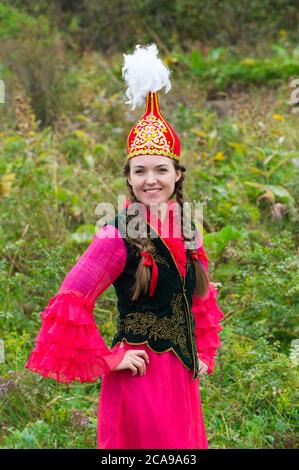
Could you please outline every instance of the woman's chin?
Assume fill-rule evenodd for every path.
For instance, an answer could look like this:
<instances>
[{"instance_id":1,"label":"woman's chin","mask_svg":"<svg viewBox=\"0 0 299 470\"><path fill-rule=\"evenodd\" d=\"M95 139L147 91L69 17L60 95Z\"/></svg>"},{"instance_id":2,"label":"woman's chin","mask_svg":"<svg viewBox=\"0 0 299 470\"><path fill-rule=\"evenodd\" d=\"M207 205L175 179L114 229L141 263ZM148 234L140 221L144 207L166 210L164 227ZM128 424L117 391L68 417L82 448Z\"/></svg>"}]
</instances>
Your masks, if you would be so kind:
<instances>
[{"instance_id":1,"label":"woman's chin","mask_svg":"<svg viewBox=\"0 0 299 470\"><path fill-rule=\"evenodd\" d=\"M144 192L143 194L139 195L138 200L148 207L152 204L163 203L167 203L168 199L164 194L153 194L150 196L145 196Z\"/></svg>"},{"instance_id":2,"label":"woman's chin","mask_svg":"<svg viewBox=\"0 0 299 470\"><path fill-rule=\"evenodd\" d=\"M152 203L155 203L162 202L163 199L160 194L151 194L153 195L143 197L141 200L145 203L144 204L148 205Z\"/></svg>"}]
</instances>

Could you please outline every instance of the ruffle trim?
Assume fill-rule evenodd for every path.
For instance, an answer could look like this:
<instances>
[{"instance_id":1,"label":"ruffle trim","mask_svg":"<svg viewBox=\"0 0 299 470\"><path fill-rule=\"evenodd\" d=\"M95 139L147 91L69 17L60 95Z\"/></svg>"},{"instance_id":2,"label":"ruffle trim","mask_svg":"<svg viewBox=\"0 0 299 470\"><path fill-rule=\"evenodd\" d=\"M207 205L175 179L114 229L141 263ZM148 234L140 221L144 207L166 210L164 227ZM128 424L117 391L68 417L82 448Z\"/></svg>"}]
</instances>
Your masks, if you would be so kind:
<instances>
[{"instance_id":1,"label":"ruffle trim","mask_svg":"<svg viewBox=\"0 0 299 470\"><path fill-rule=\"evenodd\" d=\"M46 308L40 315L42 323L39 333L35 339L36 344L25 367L43 376L62 382L68 383L73 381L86 382L93 382L102 375L107 373L122 361L125 351L121 344L117 344L112 350L108 348L96 325L91 304L86 304L83 296L76 292L60 292L50 300Z\"/></svg>"},{"instance_id":2,"label":"ruffle trim","mask_svg":"<svg viewBox=\"0 0 299 470\"><path fill-rule=\"evenodd\" d=\"M193 299L192 310L195 320L195 333L198 355L199 358L208 365L207 374L212 374L215 366L215 356L217 355L217 351L222 345L219 334L223 330L223 326L220 323L224 316L224 314L217 303L218 290L210 282L208 292L205 298L202 298L194 295Z\"/></svg>"},{"instance_id":3,"label":"ruffle trim","mask_svg":"<svg viewBox=\"0 0 299 470\"><path fill-rule=\"evenodd\" d=\"M199 297L194 294L193 298L192 309L195 319L195 323L197 328L216 328L219 326L219 322L224 318L224 314L219 307L217 303L218 290L209 282L208 294L203 298Z\"/></svg>"},{"instance_id":4,"label":"ruffle trim","mask_svg":"<svg viewBox=\"0 0 299 470\"><path fill-rule=\"evenodd\" d=\"M195 328L195 333L197 344L197 348L199 352L208 349L212 349L216 350L217 348L221 346L221 341L219 336L219 332L222 331L223 327L219 324L218 328L202 329Z\"/></svg>"}]
</instances>

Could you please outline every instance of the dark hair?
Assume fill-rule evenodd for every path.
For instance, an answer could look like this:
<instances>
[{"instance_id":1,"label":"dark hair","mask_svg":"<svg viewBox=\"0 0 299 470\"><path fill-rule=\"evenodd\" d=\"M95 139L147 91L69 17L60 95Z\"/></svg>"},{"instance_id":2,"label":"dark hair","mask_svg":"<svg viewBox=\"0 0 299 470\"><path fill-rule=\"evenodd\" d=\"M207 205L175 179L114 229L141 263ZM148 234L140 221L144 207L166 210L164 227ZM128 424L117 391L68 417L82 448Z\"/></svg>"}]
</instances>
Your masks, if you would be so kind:
<instances>
[{"instance_id":1,"label":"dark hair","mask_svg":"<svg viewBox=\"0 0 299 470\"><path fill-rule=\"evenodd\" d=\"M132 300L136 300L142 292L147 295L151 277L151 272L149 267L143 265L143 258L141 257L136 273L135 283L132 289ZM205 296L208 289L209 279L208 274L200 261L191 259L191 253L196 250L187 249L187 256L193 263L195 269L196 279L195 293L199 296ZM183 165L179 164L176 160L172 160L174 165L175 170L181 170L181 178L175 183L175 187L172 196L174 195L181 208L181 232L183 235L185 241L192 240L185 235L184 224L186 221L183 216L183 206L184 202L183 193L183 182L185 178L184 173L186 169ZM147 237L145 238L137 237L132 240L135 246L142 252L147 252L151 253L152 249L151 239ZM130 197L131 202L138 202L131 186L128 181L128 176L130 172L130 161L129 159L123 170L123 174L126 178L126 182Z\"/></svg>"}]
</instances>

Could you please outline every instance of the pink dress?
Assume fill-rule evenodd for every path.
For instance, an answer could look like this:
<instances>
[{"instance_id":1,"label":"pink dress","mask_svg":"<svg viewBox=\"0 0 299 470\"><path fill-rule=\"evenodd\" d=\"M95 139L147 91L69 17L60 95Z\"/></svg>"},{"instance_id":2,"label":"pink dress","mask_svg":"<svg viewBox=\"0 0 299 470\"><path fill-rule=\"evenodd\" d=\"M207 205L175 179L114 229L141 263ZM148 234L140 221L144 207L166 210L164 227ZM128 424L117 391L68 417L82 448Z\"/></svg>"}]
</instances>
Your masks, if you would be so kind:
<instances>
[{"instance_id":1,"label":"pink dress","mask_svg":"<svg viewBox=\"0 0 299 470\"><path fill-rule=\"evenodd\" d=\"M57 294L51 299L41 315L42 323L34 348L25 367L44 376L60 382L92 382L102 377L98 409L97 447L103 449L201 449L209 448L203 418L200 394L200 377L194 381L192 371L186 368L172 351L158 353L149 349L146 344L131 345L124 342L109 349L95 323L93 312L96 299L111 285L124 269L127 253L125 243L117 229L113 225L108 225L95 235L90 245L65 278ZM195 320L195 329L198 357L208 365L207 373L212 375L215 365L215 357L221 344L219 333L223 328L220 322L224 316L217 303L216 299L218 292L210 282L206 298L193 297L192 310ZM146 349L150 362L146 366L146 374L132 376L131 370L112 371L121 362L125 353L129 349ZM184 277L186 273L186 252L182 238L163 237ZM207 270L208 265L203 246L198 237L197 250ZM158 219L151 220L151 224L161 233L161 225Z\"/></svg>"}]
</instances>

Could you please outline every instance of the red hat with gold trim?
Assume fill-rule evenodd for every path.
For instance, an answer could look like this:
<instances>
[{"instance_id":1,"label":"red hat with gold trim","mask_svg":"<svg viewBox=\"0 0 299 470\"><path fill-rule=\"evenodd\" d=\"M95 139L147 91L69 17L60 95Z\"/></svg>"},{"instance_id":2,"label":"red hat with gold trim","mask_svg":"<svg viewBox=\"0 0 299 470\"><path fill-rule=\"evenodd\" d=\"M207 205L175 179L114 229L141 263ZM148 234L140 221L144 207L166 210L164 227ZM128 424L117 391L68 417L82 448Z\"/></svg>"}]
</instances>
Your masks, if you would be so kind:
<instances>
[{"instance_id":1,"label":"red hat with gold trim","mask_svg":"<svg viewBox=\"0 0 299 470\"><path fill-rule=\"evenodd\" d=\"M140 155L159 155L171 158L176 160L180 160L180 141L177 134L162 114L160 108L158 95L158 91L165 87L165 93L168 93L171 88L171 84L169 79L170 71L157 56L159 52L155 43L144 47L137 45L133 54L129 55L124 54L124 65L122 69L122 74L128 86L126 94L129 99L126 104L132 104L132 111L138 105L145 105L145 112L133 127L130 132L127 139L127 159Z\"/></svg>"}]
</instances>

